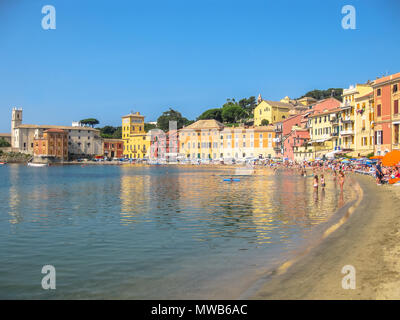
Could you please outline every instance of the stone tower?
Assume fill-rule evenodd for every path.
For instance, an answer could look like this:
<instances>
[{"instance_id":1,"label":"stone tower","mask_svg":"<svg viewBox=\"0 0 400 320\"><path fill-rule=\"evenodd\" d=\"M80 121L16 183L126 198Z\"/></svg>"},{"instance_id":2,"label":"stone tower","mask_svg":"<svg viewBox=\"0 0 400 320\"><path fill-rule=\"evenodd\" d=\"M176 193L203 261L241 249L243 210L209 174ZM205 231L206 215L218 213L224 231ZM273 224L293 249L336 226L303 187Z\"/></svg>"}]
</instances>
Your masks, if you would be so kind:
<instances>
[{"instance_id":1,"label":"stone tower","mask_svg":"<svg viewBox=\"0 0 400 320\"><path fill-rule=\"evenodd\" d=\"M15 128L22 124L22 108L18 108L14 107L12 110L11 129L11 146L14 147L15 147L16 143L15 138Z\"/></svg>"}]
</instances>

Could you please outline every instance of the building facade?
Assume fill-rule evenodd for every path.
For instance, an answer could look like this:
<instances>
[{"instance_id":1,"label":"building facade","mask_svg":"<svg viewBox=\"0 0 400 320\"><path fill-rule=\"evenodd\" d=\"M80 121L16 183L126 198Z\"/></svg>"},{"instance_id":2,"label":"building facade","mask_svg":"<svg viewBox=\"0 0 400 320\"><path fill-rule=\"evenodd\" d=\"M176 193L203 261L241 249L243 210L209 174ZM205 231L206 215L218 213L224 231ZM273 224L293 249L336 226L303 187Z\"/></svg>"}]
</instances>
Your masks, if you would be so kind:
<instances>
[{"instance_id":1,"label":"building facade","mask_svg":"<svg viewBox=\"0 0 400 320\"><path fill-rule=\"evenodd\" d=\"M400 116L399 112L400 88L400 73L395 74L380 78L375 80L372 86L374 91L374 126L375 136L374 138L375 146L374 150L376 155L383 155L390 151L399 149L399 134Z\"/></svg>"},{"instance_id":2,"label":"building facade","mask_svg":"<svg viewBox=\"0 0 400 320\"><path fill-rule=\"evenodd\" d=\"M122 117L122 139L124 143L123 147L124 151L123 153L125 158L134 159L138 159L149 158L151 136L145 132L144 127L144 119L145 117L138 112L132 113Z\"/></svg>"},{"instance_id":3,"label":"building facade","mask_svg":"<svg viewBox=\"0 0 400 320\"><path fill-rule=\"evenodd\" d=\"M64 161L68 160L68 135L67 131L59 129L49 129L44 131L42 137L38 137L34 139L34 156L38 157L45 158L60 160Z\"/></svg>"},{"instance_id":4,"label":"building facade","mask_svg":"<svg viewBox=\"0 0 400 320\"><path fill-rule=\"evenodd\" d=\"M100 137L100 131L96 129L89 127L60 126L54 125L38 125L22 124L22 109L13 108L12 113L11 129L12 127L11 136L12 148L19 151L19 152L34 155L34 145L35 139L39 139L43 137L45 131L51 129L65 130L68 134L68 151L69 157L90 157L102 154L102 141Z\"/></svg>"},{"instance_id":5,"label":"building facade","mask_svg":"<svg viewBox=\"0 0 400 320\"><path fill-rule=\"evenodd\" d=\"M112 158L121 158L123 157L124 147L124 141L121 139L110 139L106 138L104 139L103 140L103 154L105 157Z\"/></svg>"}]
</instances>

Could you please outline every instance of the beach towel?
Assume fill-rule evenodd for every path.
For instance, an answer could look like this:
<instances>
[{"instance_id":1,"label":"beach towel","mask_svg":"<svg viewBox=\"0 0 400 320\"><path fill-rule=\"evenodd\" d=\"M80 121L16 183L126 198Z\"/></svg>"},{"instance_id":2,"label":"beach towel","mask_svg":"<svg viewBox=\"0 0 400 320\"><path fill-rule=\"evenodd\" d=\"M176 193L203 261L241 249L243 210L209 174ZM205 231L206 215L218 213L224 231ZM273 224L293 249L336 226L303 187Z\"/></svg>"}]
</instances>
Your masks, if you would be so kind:
<instances>
[{"instance_id":1,"label":"beach towel","mask_svg":"<svg viewBox=\"0 0 400 320\"><path fill-rule=\"evenodd\" d=\"M389 184L394 184L400 181L400 178L396 178L392 179L389 179Z\"/></svg>"}]
</instances>

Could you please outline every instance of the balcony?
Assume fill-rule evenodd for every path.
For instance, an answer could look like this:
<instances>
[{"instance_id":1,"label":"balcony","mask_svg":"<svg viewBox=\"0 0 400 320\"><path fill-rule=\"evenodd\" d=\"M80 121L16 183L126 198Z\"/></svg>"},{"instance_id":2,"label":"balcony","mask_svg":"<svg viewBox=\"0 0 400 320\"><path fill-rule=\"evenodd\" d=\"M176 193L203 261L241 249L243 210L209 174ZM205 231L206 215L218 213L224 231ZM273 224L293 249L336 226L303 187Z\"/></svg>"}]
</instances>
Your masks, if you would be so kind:
<instances>
[{"instance_id":1,"label":"balcony","mask_svg":"<svg viewBox=\"0 0 400 320\"><path fill-rule=\"evenodd\" d=\"M348 129L346 130L342 130L340 133L341 136L347 136L354 135L354 131L352 129Z\"/></svg>"},{"instance_id":2,"label":"balcony","mask_svg":"<svg viewBox=\"0 0 400 320\"><path fill-rule=\"evenodd\" d=\"M354 121L350 116L346 116L342 118L341 121L343 123L349 123Z\"/></svg>"}]
</instances>

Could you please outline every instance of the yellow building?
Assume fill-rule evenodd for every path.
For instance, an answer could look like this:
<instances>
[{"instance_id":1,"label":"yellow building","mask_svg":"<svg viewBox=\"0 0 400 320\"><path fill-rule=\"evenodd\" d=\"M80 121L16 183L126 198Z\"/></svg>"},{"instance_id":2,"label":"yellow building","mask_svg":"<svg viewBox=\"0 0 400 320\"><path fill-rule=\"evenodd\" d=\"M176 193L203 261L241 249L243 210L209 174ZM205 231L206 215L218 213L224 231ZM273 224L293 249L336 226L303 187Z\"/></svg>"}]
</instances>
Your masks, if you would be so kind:
<instances>
[{"instance_id":1,"label":"yellow building","mask_svg":"<svg viewBox=\"0 0 400 320\"><path fill-rule=\"evenodd\" d=\"M263 120L269 121L268 124L272 124L276 122L279 122L289 117L289 111L293 109L294 106L290 103L265 100L261 100L261 101L258 105L254 110L254 125L259 126L263 125Z\"/></svg>"},{"instance_id":2,"label":"yellow building","mask_svg":"<svg viewBox=\"0 0 400 320\"><path fill-rule=\"evenodd\" d=\"M124 157L132 159L142 159L146 157L150 149L150 143L151 137L147 135L144 129L144 116L137 112L122 117L122 138L124 142Z\"/></svg>"},{"instance_id":3,"label":"yellow building","mask_svg":"<svg viewBox=\"0 0 400 320\"><path fill-rule=\"evenodd\" d=\"M355 121L357 112L356 109L356 98L366 95L372 91L371 85L367 83L368 84L361 84L351 85L348 89L344 89L342 94L343 100L341 107L340 119L339 124L340 131L339 132L339 139L341 150L349 152L349 155L357 156L359 152L356 150L357 146L356 142L358 138L356 136L356 132ZM362 119L357 119L361 121L358 129L362 130Z\"/></svg>"},{"instance_id":4,"label":"yellow building","mask_svg":"<svg viewBox=\"0 0 400 320\"><path fill-rule=\"evenodd\" d=\"M337 125L338 121L338 114L340 111L340 109L336 108L335 109L325 110L321 112L310 115L309 119L310 141L309 143L312 148L313 156L317 158L321 158L330 151L332 151L337 143L336 139L339 134L339 129ZM300 150L303 152L309 153L309 150L303 149L305 150Z\"/></svg>"},{"instance_id":5,"label":"yellow building","mask_svg":"<svg viewBox=\"0 0 400 320\"><path fill-rule=\"evenodd\" d=\"M180 153L184 155L188 159L200 159L207 160L220 158L220 131L224 128L223 124L215 120L199 120L192 124L179 130L179 147Z\"/></svg>"},{"instance_id":6,"label":"yellow building","mask_svg":"<svg viewBox=\"0 0 400 320\"><path fill-rule=\"evenodd\" d=\"M275 142L276 134L273 126L245 127L224 127L223 124L215 120L200 120L192 124L179 130L179 143L180 153L184 155L186 159L216 160L221 159L229 159L242 160L248 158L271 158L275 156L276 140Z\"/></svg>"},{"instance_id":7,"label":"yellow building","mask_svg":"<svg viewBox=\"0 0 400 320\"><path fill-rule=\"evenodd\" d=\"M355 119L354 123L355 131L355 152L354 152L356 156L365 156L369 154L374 152L374 130L373 126L374 116L374 95L372 86L370 92L364 95L357 95L355 98L356 107L355 110Z\"/></svg>"}]
</instances>

